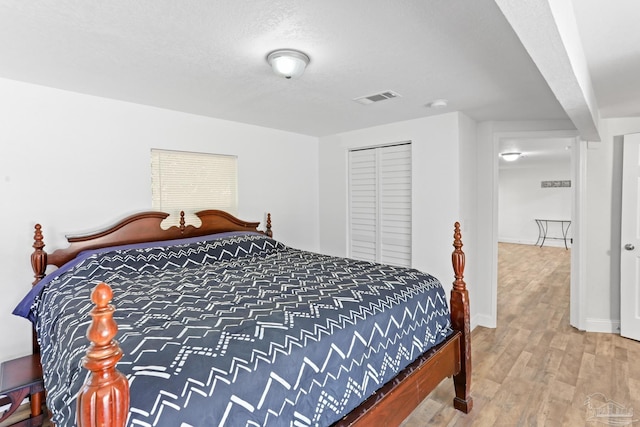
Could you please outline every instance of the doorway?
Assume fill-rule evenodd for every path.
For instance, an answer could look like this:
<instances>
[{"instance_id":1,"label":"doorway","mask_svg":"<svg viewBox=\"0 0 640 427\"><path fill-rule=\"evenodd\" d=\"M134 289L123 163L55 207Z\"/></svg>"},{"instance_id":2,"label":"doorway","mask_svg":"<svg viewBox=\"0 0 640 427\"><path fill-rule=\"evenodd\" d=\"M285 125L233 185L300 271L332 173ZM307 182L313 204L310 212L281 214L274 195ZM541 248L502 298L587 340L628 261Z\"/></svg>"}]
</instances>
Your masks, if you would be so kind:
<instances>
[{"instance_id":1,"label":"doorway","mask_svg":"<svg viewBox=\"0 0 640 427\"><path fill-rule=\"evenodd\" d=\"M571 222L572 218L572 145L574 138L521 138L502 138L498 143L499 158L498 187L498 326L524 321L516 317L536 317L533 312L541 307L553 308L569 324L570 295L569 288L570 254L572 238ZM517 304L518 296L525 296L527 300L553 296L551 304L544 304L539 307L524 302L522 307ZM521 310L529 311L530 316L520 316ZM513 300L514 304L499 303L507 300ZM540 319L528 319L536 323Z\"/></svg>"},{"instance_id":2,"label":"doorway","mask_svg":"<svg viewBox=\"0 0 640 427\"><path fill-rule=\"evenodd\" d=\"M583 194L586 180L585 169L586 160L585 143L578 138L575 131L525 131L521 132L511 132L495 133L493 146L494 158L498 158L501 147L505 148L511 141L522 140L561 140L560 149L568 151L571 159L570 164L571 233L570 304L570 325L584 331L584 300L586 293L582 288L584 273L584 252L581 247L583 232L581 225L584 200ZM494 188L495 199L493 208L494 224L493 240L495 245L494 266L498 261L497 250L498 246L500 221L499 214L499 182L496 178ZM493 276L492 291L493 307L497 307L497 276ZM495 176L499 177L499 162L495 160ZM538 235L537 227L533 232L536 241ZM497 322L497 311L494 318ZM570 145L570 149L565 148Z\"/></svg>"}]
</instances>

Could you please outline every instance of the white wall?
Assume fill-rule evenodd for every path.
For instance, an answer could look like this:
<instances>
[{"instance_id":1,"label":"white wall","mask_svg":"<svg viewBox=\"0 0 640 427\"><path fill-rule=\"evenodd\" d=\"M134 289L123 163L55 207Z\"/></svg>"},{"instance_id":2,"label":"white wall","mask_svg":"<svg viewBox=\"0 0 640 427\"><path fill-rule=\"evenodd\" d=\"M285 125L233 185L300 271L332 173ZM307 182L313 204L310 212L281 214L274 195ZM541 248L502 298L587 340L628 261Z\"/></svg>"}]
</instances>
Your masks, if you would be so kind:
<instances>
[{"instance_id":1,"label":"white wall","mask_svg":"<svg viewBox=\"0 0 640 427\"><path fill-rule=\"evenodd\" d=\"M394 123L320 138L319 192L320 202L320 248L322 252L340 256L348 256L348 227L347 158L349 149L386 144L408 140L412 141L413 229L412 243L413 267L426 271L439 278L448 290L453 280L451 262L453 223L467 218L463 238L468 257L466 276L470 285L470 297L472 308L476 289L472 287L475 261L469 256L475 249L475 234L473 230L476 205L470 183L475 181L470 177L475 174L475 122L460 113L450 113L442 115Z\"/></svg>"},{"instance_id":2,"label":"white wall","mask_svg":"<svg viewBox=\"0 0 640 427\"><path fill-rule=\"evenodd\" d=\"M474 301L478 298L481 286L477 279L478 260L479 260L477 248L478 224L477 220L478 214L478 200L476 188L477 172L477 159L478 155L477 144L477 123L463 114L458 114L458 124L460 151L460 219L464 246L462 248L466 255L465 280L469 291L471 308L471 328L481 324L481 316L479 316L479 305Z\"/></svg>"},{"instance_id":3,"label":"white wall","mask_svg":"<svg viewBox=\"0 0 640 427\"><path fill-rule=\"evenodd\" d=\"M239 217L248 220L263 220L266 212L272 212L275 237L288 245L314 251L319 248L318 221L318 139L307 136L90 96L0 79L0 198L2 205L0 212L0 252L3 296L0 302L0 361L31 352L30 322L9 314L30 287L33 278L29 259L35 222L42 224L48 250L64 246L63 234L95 230L131 212L150 209L150 148L211 152L238 156L239 182Z\"/></svg>"},{"instance_id":4,"label":"white wall","mask_svg":"<svg viewBox=\"0 0 640 427\"><path fill-rule=\"evenodd\" d=\"M499 205L498 214L499 218L498 241L503 242L535 245L538 238L538 227L535 222L536 218L546 219L571 220L572 196L570 187L551 188L541 188L541 181L571 180L571 166L569 161L562 163L557 163L528 167L513 167L499 168ZM549 223L547 237L562 237L561 225L557 223ZM564 246L564 241L550 239L545 241L544 246ZM571 226L567 236L571 238Z\"/></svg>"}]
</instances>

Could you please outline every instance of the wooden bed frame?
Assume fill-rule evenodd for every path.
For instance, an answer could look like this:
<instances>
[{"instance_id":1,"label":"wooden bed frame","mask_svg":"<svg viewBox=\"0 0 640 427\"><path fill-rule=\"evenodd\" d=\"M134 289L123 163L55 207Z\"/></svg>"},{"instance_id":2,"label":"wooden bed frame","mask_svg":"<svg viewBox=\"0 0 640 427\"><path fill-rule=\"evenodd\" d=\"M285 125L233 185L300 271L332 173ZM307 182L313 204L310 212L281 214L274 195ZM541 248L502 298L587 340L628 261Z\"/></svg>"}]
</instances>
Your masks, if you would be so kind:
<instances>
[{"instance_id":1,"label":"wooden bed frame","mask_svg":"<svg viewBox=\"0 0 640 427\"><path fill-rule=\"evenodd\" d=\"M451 321L454 333L442 343L426 352L360 405L334 425L339 427L354 426L362 427L374 425L395 426L400 424L445 377L453 376L455 392L454 407L467 414L472 408L473 401L470 395L471 377L470 316L468 294L463 276L465 261L459 223L455 222L452 261L455 279L450 300ZM77 415L78 427L119 427L125 425L129 406L129 391L127 379L115 369L123 353L114 339L118 328L112 316L115 308L109 304L113 293L108 285L100 284L94 289L92 300L96 306L91 313L93 319L86 335L91 343L83 362L91 374L78 398ZM48 265L61 266L75 257L81 251L119 245L193 237L229 231L259 231L271 237L271 217L268 213L265 231L256 230L260 223L243 221L223 211L207 210L195 213L202 222L200 228L185 224L183 211L179 225L163 230L159 224L170 215L162 212L146 212L133 215L102 231L80 236L67 237L70 246L47 254L44 250L42 228L38 223L35 227L34 248L31 260L35 278L34 285L43 278ZM34 353L40 352L34 336Z\"/></svg>"}]
</instances>

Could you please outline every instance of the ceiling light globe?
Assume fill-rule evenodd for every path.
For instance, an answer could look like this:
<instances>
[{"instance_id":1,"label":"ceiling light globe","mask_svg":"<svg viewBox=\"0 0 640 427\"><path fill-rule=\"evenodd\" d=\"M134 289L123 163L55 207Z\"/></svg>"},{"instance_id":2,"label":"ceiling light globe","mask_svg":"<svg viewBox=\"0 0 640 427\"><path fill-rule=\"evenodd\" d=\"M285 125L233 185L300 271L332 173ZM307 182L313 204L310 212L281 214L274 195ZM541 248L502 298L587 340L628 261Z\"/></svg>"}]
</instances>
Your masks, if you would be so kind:
<instances>
[{"instance_id":1,"label":"ceiling light globe","mask_svg":"<svg viewBox=\"0 0 640 427\"><path fill-rule=\"evenodd\" d=\"M448 106L448 101L445 99L437 99L428 104L429 107L435 109L444 108Z\"/></svg>"},{"instance_id":2,"label":"ceiling light globe","mask_svg":"<svg viewBox=\"0 0 640 427\"><path fill-rule=\"evenodd\" d=\"M308 56L301 52L293 50L277 50L270 53L267 57L267 61L271 66L275 74L288 79L300 77L304 72L306 67L310 61Z\"/></svg>"}]
</instances>

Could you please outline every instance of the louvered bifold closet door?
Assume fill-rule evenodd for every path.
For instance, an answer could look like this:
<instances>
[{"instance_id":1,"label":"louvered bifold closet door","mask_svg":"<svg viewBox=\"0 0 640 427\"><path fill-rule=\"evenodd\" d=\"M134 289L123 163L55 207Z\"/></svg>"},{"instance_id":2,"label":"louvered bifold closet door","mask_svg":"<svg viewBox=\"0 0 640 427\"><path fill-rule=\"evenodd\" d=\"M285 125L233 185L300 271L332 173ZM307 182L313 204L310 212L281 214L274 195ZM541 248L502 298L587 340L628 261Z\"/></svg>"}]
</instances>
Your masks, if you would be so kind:
<instances>
[{"instance_id":1,"label":"louvered bifold closet door","mask_svg":"<svg viewBox=\"0 0 640 427\"><path fill-rule=\"evenodd\" d=\"M402 266L411 266L411 145L406 143L397 145L356 150L349 152L350 250L350 256L354 258Z\"/></svg>"},{"instance_id":2,"label":"louvered bifold closet door","mask_svg":"<svg viewBox=\"0 0 640 427\"><path fill-rule=\"evenodd\" d=\"M358 259L376 262L377 248L377 178L376 151L368 149L349 152L350 190L350 257Z\"/></svg>"},{"instance_id":3,"label":"louvered bifold closet door","mask_svg":"<svg viewBox=\"0 0 640 427\"><path fill-rule=\"evenodd\" d=\"M411 263L411 144L400 145L380 148L378 152L379 164L379 223L381 248L379 261L383 263L409 267Z\"/></svg>"}]
</instances>

